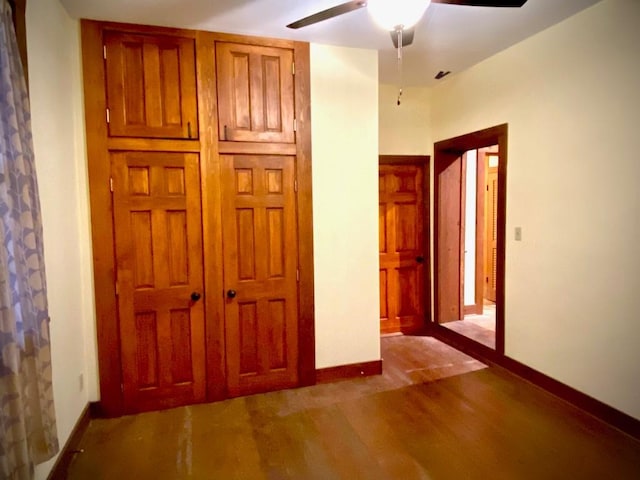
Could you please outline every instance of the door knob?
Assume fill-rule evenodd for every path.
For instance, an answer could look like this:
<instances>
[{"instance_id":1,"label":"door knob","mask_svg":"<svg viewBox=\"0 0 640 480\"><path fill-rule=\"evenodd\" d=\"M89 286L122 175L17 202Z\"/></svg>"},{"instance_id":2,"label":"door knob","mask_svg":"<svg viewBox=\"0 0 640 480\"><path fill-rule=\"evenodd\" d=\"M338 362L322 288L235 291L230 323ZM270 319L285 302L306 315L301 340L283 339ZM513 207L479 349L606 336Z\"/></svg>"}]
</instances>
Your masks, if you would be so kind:
<instances>
[{"instance_id":1,"label":"door knob","mask_svg":"<svg viewBox=\"0 0 640 480\"><path fill-rule=\"evenodd\" d=\"M190 297L193 302L197 302L201 297L201 294L197 292L192 292Z\"/></svg>"},{"instance_id":2,"label":"door knob","mask_svg":"<svg viewBox=\"0 0 640 480\"><path fill-rule=\"evenodd\" d=\"M425 260L423 256L417 256L416 258L416 262L421 264L424 263Z\"/></svg>"},{"instance_id":3,"label":"door knob","mask_svg":"<svg viewBox=\"0 0 640 480\"><path fill-rule=\"evenodd\" d=\"M237 292L235 290L231 289L227 291L227 297L231 299L235 298L237 294Z\"/></svg>"}]
</instances>

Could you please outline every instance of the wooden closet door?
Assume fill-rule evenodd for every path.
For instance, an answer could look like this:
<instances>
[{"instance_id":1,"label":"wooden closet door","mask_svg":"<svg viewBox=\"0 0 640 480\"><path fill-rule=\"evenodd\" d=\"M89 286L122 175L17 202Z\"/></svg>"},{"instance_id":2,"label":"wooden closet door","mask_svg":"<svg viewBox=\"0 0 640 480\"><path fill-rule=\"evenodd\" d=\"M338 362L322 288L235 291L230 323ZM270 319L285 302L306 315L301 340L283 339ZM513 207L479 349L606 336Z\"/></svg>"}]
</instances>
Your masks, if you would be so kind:
<instances>
[{"instance_id":1,"label":"wooden closet door","mask_svg":"<svg viewBox=\"0 0 640 480\"><path fill-rule=\"evenodd\" d=\"M216 48L219 132L219 138L224 141L295 143L294 117L293 51L289 49L242 44L218 42Z\"/></svg>"},{"instance_id":2,"label":"wooden closet door","mask_svg":"<svg viewBox=\"0 0 640 480\"><path fill-rule=\"evenodd\" d=\"M124 404L127 413L205 401L205 349L203 295L203 269L199 169L198 154L128 152L112 154L114 224L115 228L118 308L120 331Z\"/></svg>"},{"instance_id":3,"label":"wooden closet door","mask_svg":"<svg viewBox=\"0 0 640 480\"><path fill-rule=\"evenodd\" d=\"M196 95L195 43L191 38L110 32L106 32L104 36L109 130L109 136L164 138L198 138Z\"/></svg>"},{"instance_id":4,"label":"wooden closet door","mask_svg":"<svg viewBox=\"0 0 640 480\"><path fill-rule=\"evenodd\" d=\"M223 231L225 303L225 330L228 392L232 396L242 395L296 386L298 381L298 342L297 243L296 204L294 186L295 158L285 156L228 156L221 156L223 172L222 184L223 192Z\"/></svg>"},{"instance_id":5,"label":"wooden closet door","mask_svg":"<svg viewBox=\"0 0 640 480\"><path fill-rule=\"evenodd\" d=\"M425 254L423 250L424 240L424 203L423 196L424 188L422 167L411 165L381 165L379 172L379 233L380 261L381 333L408 332L415 331L424 326L424 282Z\"/></svg>"}]
</instances>

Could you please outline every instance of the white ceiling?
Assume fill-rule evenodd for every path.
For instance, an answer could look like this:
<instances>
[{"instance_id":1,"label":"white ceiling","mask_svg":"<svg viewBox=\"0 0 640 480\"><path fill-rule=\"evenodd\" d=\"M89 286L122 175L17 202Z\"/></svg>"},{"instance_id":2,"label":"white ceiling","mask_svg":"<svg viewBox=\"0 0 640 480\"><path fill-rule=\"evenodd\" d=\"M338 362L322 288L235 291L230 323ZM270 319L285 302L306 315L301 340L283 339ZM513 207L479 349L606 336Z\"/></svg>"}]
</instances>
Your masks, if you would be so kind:
<instances>
[{"instance_id":1,"label":"white ceiling","mask_svg":"<svg viewBox=\"0 0 640 480\"><path fill-rule=\"evenodd\" d=\"M72 17L156 25L292 39L336 45L379 50L379 82L393 84L398 81L397 58L389 34L374 25L365 8L298 30L286 29L287 24L316 12L342 3L347 0L74 0L60 0ZM439 70L458 72L598 2L600 0L529 0L522 8L493 8L432 4L416 27L414 43L403 50L403 85L429 85L435 82L434 77Z\"/></svg>"}]
</instances>

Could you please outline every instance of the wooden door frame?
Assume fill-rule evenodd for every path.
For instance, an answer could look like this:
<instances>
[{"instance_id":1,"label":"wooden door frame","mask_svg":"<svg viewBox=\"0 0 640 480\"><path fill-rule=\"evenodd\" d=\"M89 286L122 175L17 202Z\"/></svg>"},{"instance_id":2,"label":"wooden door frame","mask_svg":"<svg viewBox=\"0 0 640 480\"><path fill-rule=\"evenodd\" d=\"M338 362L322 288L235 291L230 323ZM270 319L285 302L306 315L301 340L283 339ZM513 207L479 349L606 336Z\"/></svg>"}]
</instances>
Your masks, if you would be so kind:
<instances>
[{"instance_id":1,"label":"wooden door frame","mask_svg":"<svg viewBox=\"0 0 640 480\"><path fill-rule=\"evenodd\" d=\"M421 293L423 299L424 313L424 332L429 331L429 324L431 317L431 266L430 233L431 229L430 214L430 169L431 157L427 155L379 155L379 165L413 165L422 167L423 179L423 213L424 217L422 246L425 260L425 267L423 270L423 291Z\"/></svg>"},{"instance_id":2,"label":"wooden door frame","mask_svg":"<svg viewBox=\"0 0 640 480\"><path fill-rule=\"evenodd\" d=\"M435 301L433 307L434 314L430 326L431 333L436 337L469 353L477 352L490 359L504 357L504 317L505 295L505 251L506 229L506 189L508 124L502 124L497 126L437 142L434 146L434 205L433 232L434 250L433 254L434 268L434 295ZM440 192L438 178L444 167L449 164L452 160L461 156L467 151L486 147L498 144L499 153L497 209L497 267L496 290L496 346L495 350L472 340L439 324L439 308L437 300L439 291L438 258L439 245L438 234L438 214L440 202Z\"/></svg>"},{"instance_id":3,"label":"wooden door frame","mask_svg":"<svg viewBox=\"0 0 640 480\"><path fill-rule=\"evenodd\" d=\"M300 386L315 384L316 379L315 358L313 244L310 100L309 43L160 27L81 20L81 38L84 86L84 99L92 241L100 397L94 413L103 416L119 416L124 413L118 313L116 291L116 273L110 180L111 174L110 151L158 151L196 153L200 156L202 219L205 265L209 265L204 274L204 297L206 317L207 366L207 401L227 399L224 351L224 306L221 300L224 290L221 266L223 261L220 209L220 153L258 153L295 155L298 186L297 200L299 287L299 353L298 364ZM105 76L103 54L103 34L105 30L186 37L194 39L196 52L196 71L199 139L180 140L125 138L109 138L105 118L106 107ZM296 144L250 144L219 141L217 123L215 49L215 40L272 46L292 49L297 66L294 80L297 127Z\"/></svg>"}]
</instances>

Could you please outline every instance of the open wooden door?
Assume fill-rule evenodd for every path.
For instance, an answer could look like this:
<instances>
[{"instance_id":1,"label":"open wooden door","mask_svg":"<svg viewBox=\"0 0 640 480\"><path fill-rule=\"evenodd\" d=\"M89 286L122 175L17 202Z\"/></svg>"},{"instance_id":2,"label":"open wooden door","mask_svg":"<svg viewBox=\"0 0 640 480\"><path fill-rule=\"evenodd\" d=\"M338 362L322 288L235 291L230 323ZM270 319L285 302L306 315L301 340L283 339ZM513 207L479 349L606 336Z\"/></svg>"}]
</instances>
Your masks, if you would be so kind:
<instances>
[{"instance_id":1,"label":"open wooden door","mask_svg":"<svg viewBox=\"0 0 640 480\"><path fill-rule=\"evenodd\" d=\"M438 288L436 301L437 323L443 323L459 320L463 317L463 301L462 278L464 241L461 226L462 222L463 166L462 155L452 154L446 163L436 167L436 196L435 206L437 210L436 215L436 246L435 253L437 261L436 279Z\"/></svg>"},{"instance_id":2,"label":"open wooden door","mask_svg":"<svg viewBox=\"0 0 640 480\"><path fill-rule=\"evenodd\" d=\"M297 386L298 381L298 270L296 203L294 182L295 157L285 156L236 155L222 155L223 230L225 303L225 322L227 381L229 395L236 396Z\"/></svg>"}]
</instances>

